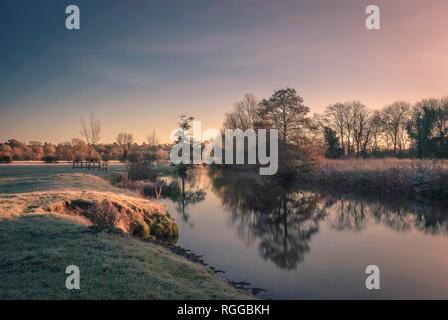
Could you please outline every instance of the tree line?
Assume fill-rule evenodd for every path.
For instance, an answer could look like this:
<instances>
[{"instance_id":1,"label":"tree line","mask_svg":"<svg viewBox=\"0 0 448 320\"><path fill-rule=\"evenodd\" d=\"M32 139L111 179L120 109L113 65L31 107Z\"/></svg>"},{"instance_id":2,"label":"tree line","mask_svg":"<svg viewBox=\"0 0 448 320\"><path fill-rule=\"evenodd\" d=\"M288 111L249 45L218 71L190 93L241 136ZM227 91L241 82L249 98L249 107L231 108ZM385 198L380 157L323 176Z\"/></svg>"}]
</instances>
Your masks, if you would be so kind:
<instances>
[{"instance_id":1,"label":"tree line","mask_svg":"<svg viewBox=\"0 0 448 320\"><path fill-rule=\"evenodd\" d=\"M164 144L153 146L146 142L142 144L133 143L128 146L118 144L117 142L106 144L100 143L90 148L87 143L82 139L78 138L74 138L70 141L57 144L32 141L26 144L15 139L11 139L4 143L0 143L0 162L8 163L14 161L42 161L46 162L69 161L91 161L96 162L101 160L106 161L114 160L123 161L134 153L152 153L156 159L168 160L170 146ZM129 154L124 155L125 153L124 149L131 150Z\"/></svg>"},{"instance_id":2,"label":"tree line","mask_svg":"<svg viewBox=\"0 0 448 320\"><path fill-rule=\"evenodd\" d=\"M155 130L147 137L147 141L140 145L134 142L133 134L127 133L118 133L115 143L104 144L100 142L102 129L100 121L92 113L86 122L82 117L81 122L82 129L80 133L83 138L74 138L69 141L57 144L32 141L27 144L15 139L11 139L4 143L0 143L0 162L8 163L14 161L42 161L50 163L60 161L93 161L93 162L114 160L125 161L128 159L130 151L139 154L143 153L150 154L152 159L168 159L170 146L166 144L160 144Z\"/></svg>"},{"instance_id":3,"label":"tree line","mask_svg":"<svg viewBox=\"0 0 448 320\"><path fill-rule=\"evenodd\" d=\"M383 157L388 156L418 158L448 158L448 97L439 99L435 98L424 99L414 104L403 101L397 101L376 110L370 109L358 100L337 103L327 106L324 112L311 114L302 97L292 87L276 90L269 98L259 99L248 92L241 101L235 103L233 110L224 115L223 129L277 129L279 133L279 162L287 167L298 161L302 163L313 162L317 157L338 158L367 157ZM147 142L140 145L135 143L131 133L120 133L114 143L106 144L99 143L101 136L101 124L93 113L87 121L81 120L81 138L75 138L70 141L58 144L33 142L28 144L12 139L4 143L0 143L0 162L8 162L16 160L71 161L127 160L130 152L157 154L155 158L168 159L170 144L160 145L155 131L147 137ZM193 118L182 117L179 126L188 126Z\"/></svg>"},{"instance_id":4,"label":"tree line","mask_svg":"<svg viewBox=\"0 0 448 320\"><path fill-rule=\"evenodd\" d=\"M425 158L448 158L448 97L438 99L434 98L424 99L414 104L403 101L396 101L378 110L372 110L358 100L332 104L326 107L324 112L310 115L310 110L304 103L303 98L298 95L295 89L288 88L275 91L268 99L258 99L252 94L246 94L242 101L235 103L233 110L225 115L224 128L240 128L244 130L250 128L275 128L279 130L280 143L290 160L293 151L298 155L299 150L306 153L312 149L328 158L369 157L383 157L387 156Z\"/></svg>"}]
</instances>

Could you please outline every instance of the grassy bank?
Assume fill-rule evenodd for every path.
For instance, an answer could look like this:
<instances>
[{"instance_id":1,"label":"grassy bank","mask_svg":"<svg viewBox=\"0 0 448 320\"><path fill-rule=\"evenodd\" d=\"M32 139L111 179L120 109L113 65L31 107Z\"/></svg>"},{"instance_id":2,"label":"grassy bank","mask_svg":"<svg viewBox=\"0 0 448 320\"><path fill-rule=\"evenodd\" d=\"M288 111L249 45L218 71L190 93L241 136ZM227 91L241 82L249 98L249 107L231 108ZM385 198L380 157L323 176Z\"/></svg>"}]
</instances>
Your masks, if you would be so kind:
<instances>
[{"instance_id":1,"label":"grassy bank","mask_svg":"<svg viewBox=\"0 0 448 320\"><path fill-rule=\"evenodd\" d=\"M156 202L141 198L131 192L111 186L105 179L86 173L75 173L59 172L55 174L46 167L18 174L4 174L4 187L9 193L0 194L0 299L241 299L254 297L234 288L216 276L209 268L189 261L166 248L144 240L153 239L173 239L177 234L177 224L161 205ZM66 268L69 264L79 266L81 274L81 290L72 291L65 288Z\"/></svg>"},{"instance_id":2,"label":"grassy bank","mask_svg":"<svg viewBox=\"0 0 448 320\"><path fill-rule=\"evenodd\" d=\"M118 229L124 232L145 240L157 239L162 240L176 241L178 234L177 225L172 217L168 214L163 206L156 202L143 199L131 194L123 194L116 192L110 192L87 190L65 190L61 191L51 191L0 195L0 209L2 217L12 217L35 213L59 213L64 215L73 216L83 220L97 229Z\"/></svg>"},{"instance_id":3,"label":"grassy bank","mask_svg":"<svg viewBox=\"0 0 448 320\"><path fill-rule=\"evenodd\" d=\"M121 232L98 232L87 226L85 222L76 218L58 214L30 214L19 217L0 219L0 294L0 299L239 299L252 297L233 288L215 276L211 270L191 262L170 252L165 248L135 239ZM65 288L65 270L68 265L76 265L80 268L81 278L81 289L72 291Z\"/></svg>"},{"instance_id":4,"label":"grassy bank","mask_svg":"<svg viewBox=\"0 0 448 320\"><path fill-rule=\"evenodd\" d=\"M352 192L364 194L373 194L394 197L407 197L412 198L419 197L436 201L446 201L448 198L448 161L444 160L413 160L381 159L363 160L334 160L326 161L319 170L317 170L311 179L314 185L321 188L337 190L339 192Z\"/></svg>"}]
</instances>

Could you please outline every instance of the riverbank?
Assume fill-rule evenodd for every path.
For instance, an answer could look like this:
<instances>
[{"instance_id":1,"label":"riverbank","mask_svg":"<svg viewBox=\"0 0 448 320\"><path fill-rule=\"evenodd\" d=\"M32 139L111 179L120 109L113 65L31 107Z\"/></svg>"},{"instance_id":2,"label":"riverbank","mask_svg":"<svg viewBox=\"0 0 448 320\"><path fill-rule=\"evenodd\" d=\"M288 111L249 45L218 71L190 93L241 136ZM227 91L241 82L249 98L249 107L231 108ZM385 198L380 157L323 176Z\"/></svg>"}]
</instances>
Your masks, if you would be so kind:
<instances>
[{"instance_id":1,"label":"riverbank","mask_svg":"<svg viewBox=\"0 0 448 320\"><path fill-rule=\"evenodd\" d=\"M313 175L309 180L315 187L327 190L332 190L342 193L355 193L365 195L369 195L406 198L419 198L426 199L430 201L440 201L444 202L448 197L448 161L444 160L421 160L387 159L378 159L354 160L327 160L320 168L315 171Z\"/></svg>"},{"instance_id":2,"label":"riverbank","mask_svg":"<svg viewBox=\"0 0 448 320\"><path fill-rule=\"evenodd\" d=\"M20 193L20 186L28 190L27 184L32 183L33 177L29 175L26 180L10 178L16 193L0 194L0 277L5 280L0 283L0 299L252 299L252 294L236 289L216 275L212 269L191 261L154 242L141 240L155 239L174 242L177 235L177 224L161 205L156 202L138 197L130 192L110 186L106 180L90 174L78 173L60 173L47 180L35 179L37 191ZM79 266L81 275L81 290L69 290L65 288L66 268L69 264Z\"/></svg>"},{"instance_id":3,"label":"riverbank","mask_svg":"<svg viewBox=\"0 0 448 320\"><path fill-rule=\"evenodd\" d=\"M215 276L211 270L174 254L163 247L135 239L122 232L96 231L77 219L57 214L30 214L13 219L0 218L0 240L2 244L0 254L1 278L5 280L0 283L0 299L247 299L253 297L233 288ZM65 286L66 277L65 270L68 265L76 265L80 268L81 290L68 290Z\"/></svg>"}]
</instances>

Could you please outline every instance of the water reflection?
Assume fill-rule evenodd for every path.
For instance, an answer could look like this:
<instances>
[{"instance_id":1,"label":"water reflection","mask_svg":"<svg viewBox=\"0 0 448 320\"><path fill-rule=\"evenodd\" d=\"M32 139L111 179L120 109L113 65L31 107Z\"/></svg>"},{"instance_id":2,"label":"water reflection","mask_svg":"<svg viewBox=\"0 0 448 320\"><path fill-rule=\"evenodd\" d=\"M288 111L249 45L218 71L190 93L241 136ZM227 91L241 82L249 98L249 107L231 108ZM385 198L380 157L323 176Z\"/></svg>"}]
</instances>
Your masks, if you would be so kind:
<instances>
[{"instance_id":1,"label":"water reflection","mask_svg":"<svg viewBox=\"0 0 448 320\"><path fill-rule=\"evenodd\" d=\"M443 208L435 206L429 206L422 203L399 201L383 201L381 202L357 198L351 199L336 197L329 195L325 195L327 210L334 210L336 214L330 222L331 228L340 231L353 231L358 232L362 231L372 224L381 224L399 232L406 232L415 229L426 234L437 235L443 234L448 236L448 216L446 212Z\"/></svg>"},{"instance_id":2,"label":"water reflection","mask_svg":"<svg viewBox=\"0 0 448 320\"><path fill-rule=\"evenodd\" d=\"M217 170L208 170L206 175L194 171L181 175L170 182L170 190L165 195L176 205L176 209L184 222L193 227L190 210L197 204L206 200L206 190L213 192L221 201L222 206L230 213L230 220L240 237L249 245L256 244L261 257L274 263L281 269L296 269L310 250L309 242L319 232L322 221L333 231L360 233L373 224L381 224L396 231L403 232L415 229L428 234L448 234L448 216L444 210L415 203L374 201L358 198L350 198L302 190L296 186L283 187L274 180L246 173Z\"/></svg>"},{"instance_id":3,"label":"water reflection","mask_svg":"<svg viewBox=\"0 0 448 320\"><path fill-rule=\"evenodd\" d=\"M188 212L188 208L204 200L205 200L206 192L201 186L200 179L200 175L190 174L185 173L187 172L183 172L179 174L179 179L173 179L170 183L167 192L163 195L168 198L176 205L176 210L178 214L182 217L183 221L193 227L190 217L190 213Z\"/></svg>"},{"instance_id":4,"label":"water reflection","mask_svg":"<svg viewBox=\"0 0 448 320\"><path fill-rule=\"evenodd\" d=\"M238 229L239 235L247 241L252 242L259 239L259 251L261 256L272 261L281 268L288 269L294 269L304 258L309 249L308 243L319 230L319 224L325 217L325 212L319 206L319 196L310 192L286 190L275 183L268 183L260 178L242 174L236 176L225 174L221 171L211 171L212 183L212 190L221 198L223 206L231 210L231 221Z\"/></svg>"},{"instance_id":5,"label":"water reflection","mask_svg":"<svg viewBox=\"0 0 448 320\"><path fill-rule=\"evenodd\" d=\"M173 191L165 202L170 212L177 212L180 231L178 244L203 256L205 261L217 268L225 270L228 279L249 282L255 286L267 289L263 298L405 298L447 297L448 280L443 280L448 264L445 251L448 244L448 216L445 208L400 200L373 199L344 195L330 194L304 188L281 186L274 180L245 172L200 169L189 171L187 176L174 177L170 180ZM384 282L388 284L373 296L371 292L365 290L365 267L370 264L378 264L384 271Z\"/></svg>"},{"instance_id":6,"label":"water reflection","mask_svg":"<svg viewBox=\"0 0 448 320\"><path fill-rule=\"evenodd\" d=\"M382 224L396 231L404 232L414 228L428 234L447 234L448 228L448 215L442 210L420 204L401 202L391 204L368 201L364 199L348 199L320 193L301 190L296 187L282 187L274 180L243 173L236 174L220 171L210 171L209 175L212 182L212 190L221 200L224 207L231 212L231 221L238 231L239 236L249 243L258 243L259 252L262 257L273 262L282 269L295 269L310 250L309 243L315 234L319 232L320 225L324 220L330 229L341 232L361 232L373 224Z\"/></svg>"}]
</instances>

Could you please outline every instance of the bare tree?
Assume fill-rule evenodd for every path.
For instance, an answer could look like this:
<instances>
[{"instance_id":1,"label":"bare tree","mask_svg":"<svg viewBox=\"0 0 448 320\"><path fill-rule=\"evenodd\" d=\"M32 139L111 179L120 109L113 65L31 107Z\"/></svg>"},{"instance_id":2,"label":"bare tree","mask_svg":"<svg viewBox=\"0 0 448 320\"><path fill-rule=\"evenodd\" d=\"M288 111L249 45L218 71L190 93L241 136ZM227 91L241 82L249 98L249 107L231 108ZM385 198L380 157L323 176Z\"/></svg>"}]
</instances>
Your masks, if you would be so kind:
<instances>
[{"instance_id":1,"label":"bare tree","mask_svg":"<svg viewBox=\"0 0 448 320\"><path fill-rule=\"evenodd\" d=\"M229 129L242 129L243 131L249 129L254 128L256 123L259 121L258 109L259 105L259 100L251 93L246 93L242 101L236 102L232 111L225 114L224 128Z\"/></svg>"},{"instance_id":2,"label":"bare tree","mask_svg":"<svg viewBox=\"0 0 448 320\"><path fill-rule=\"evenodd\" d=\"M155 147L159 145L159 139L157 135L155 130L153 130L151 134L152 135L148 135L147 138L148 145L151 147Z\"/></svg>"},{"instance_id":3,"label":"bare tree","mask_svg":"<svg viewBox=\"0 0 448 320\"><path fill-rule=\"evenodd\" d=\"M369 137L367 129L368 125L369 113L366 107L358 101L351 101L343 103L338 103L328 106L325 113L323 123L336 132L341 142L341 147L343 150L344 155L349 156L355 153L359 157L363 145L365 145L365 139Z\"/></svg>"},{"instance_id":4,"label":"bare tree","mask_svg":"<svg viewBox=\"0 0 448 320\"><path fill-rule=\"evenodd\" d=\"M355 147L356 157L360 157L362 149L364 149L364 153L370 138L370 130L369 125L370 113L365 105L358 101L354 101L349 105L351 106L352 114L353 141Z\"/></svg>"},{"instance_id":5,"label":"bare tree","mask_svg":"<svg viewBox=\"0 0 448 320\"><path fill-rule=\"evenodd\" d=\"M346 113L347 106L342 103L337 103L333 105L329 105L326 109L324 116L322 120L325 126L330 128L336 132L341 142L341 148L345 156L345 151L346 143L345 145L346 138L345 140L346 134L346 117L347 111Z\"/></svg>"},{"instance_id":6,"label":"bare tree","mask_svg":"<svg viewBox=\"0 0 448 320\"><path fill-rule=\"evenodd\" d=\"M397 150L401 151L406 148L407 140L406 125L409 120L411 107L409 103L402 101L398 101L384 107L382 111L383 124L385 131L393 146L394 155L397 155Z\"/></svg>"},{"instance_id":7,"label":"bare tree","mask_svg":"<svg viewBox=\"0 0 448 320\"><path fill-rule=\"evenodd\" d=\"M89 154L89 161L91 161L91 157L92 151L94 147L99 141L101 137L101 125L100 121L96 118L93 112L92 112L90 116L89 120L86 124L85 118L81 118L82 129L81 133L85 139L87 144L88 144Z\"/></svg>"},{"instance_id":8,"label":"bare tree","mask_svg":"<svg viewBox=\"0 0 448 320\"><path fill-rule=\"evenodd\" d=\"M119 133L117 136L116 140L118 145L120 145L123 151L123 159L126 163L128 153L129 153L130 148L134 140L132 134L124 133Z\"/></svg>"},{"instance_id":9,"label":"bare tree","mask_svg":"<svg viewBox=\"0 0 448 320\"><path fill-rule=\"evenodd\" d=\"M372 115L370 119L369 124L371 138L369 142L371 151L375 153L379 151L382 144L384 135L384 131L383 120L381 112L377 110L375 110Z\"/></svg>"}]
</instances>

